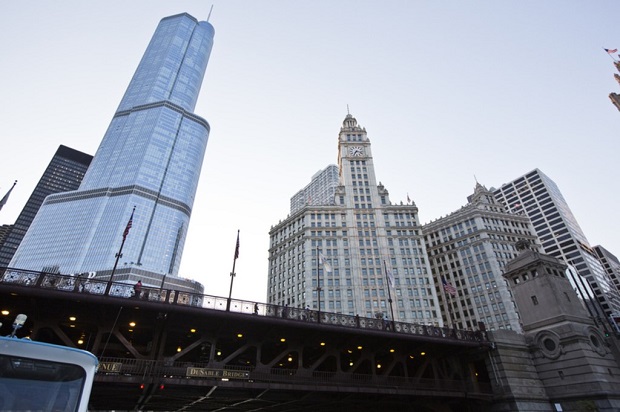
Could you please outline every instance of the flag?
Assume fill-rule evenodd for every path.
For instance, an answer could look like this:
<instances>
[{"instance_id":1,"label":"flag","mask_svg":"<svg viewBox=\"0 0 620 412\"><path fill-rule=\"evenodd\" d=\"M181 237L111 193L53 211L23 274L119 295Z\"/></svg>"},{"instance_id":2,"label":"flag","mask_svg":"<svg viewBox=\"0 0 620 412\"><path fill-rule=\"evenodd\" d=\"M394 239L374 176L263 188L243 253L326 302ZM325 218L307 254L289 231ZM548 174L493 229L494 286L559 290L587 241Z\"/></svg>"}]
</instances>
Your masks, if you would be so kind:
<instances>
[{"instance_id":1,"label":"flag","mask_svg":"<svg viewBox=\"0 0 620 412\"><path fill-rule=\"evenodd\" d=\"M407 195L407 203L410 203L411 201L408 193Z\"/></svg>"},{"instance_id":2,"label":"flag","mask_svg":"<svg viewBox=\"0 0 620 412\"><path fill-rule=\"evenodd\" d=\"M391 269L387 269L387 275L389 283L389 284L393 289L395 285L395 280L393 272Z\"/></svg>"},{"instance_id":3,"label":"flag","mask_svg":"<svg viewBox=\"0 0 620 412\"><path fill-rule=\"evenodd\" d=\"M612 54L617 52L619 50L616 48L614 49L604 49L607 53Z\"/></svg>"},{"instance_id":4,"label":"flag","mask_svg":"<svg viewBox=\"0 0 620 412\"><path fill-rule=\"evenodd\" d=\"M131 229L135 210L135 206L133 207L132 213L124 231L123 236L123 241L125 241L130 229Z\"/></svg>"},{"instance_id":5,"label":"flag","mask_svg":"<svg viewBox=\"0 0 620 412\"><path fill-rule=\"evenodd\" d=\"M0 201L0 210L1 210L3 206L7 203L9 196L15 186L17 182L17 180L16 180L13 185L8 191L5 195Z\"/></svg>"},{"instance_id":6,"label":"flag","mask_svg":"<svg viewBox=\"0 0 620 412\"><path fill-rule=\"evenodd\" d=\"M321 252L319 255L320 262L323 266L325 271L329 273L333 271L332 270L331 266L325 257Z\"/></svg>"},{"instance_id":7,"label":"flag","mask_svg":"<svg viewBox=\"0 0 620 412\"><path fill-rule=\"evenodd\" d=\"M442 278L442 282L444 290L448 293L453 296L456 296L457 294L457 290L451 283L447 282L445 278L443 276Z\"/></svg>"},{"instance_id":8,"label":"flag","mask_svg":"<svg viewBox=\"0 0 620 412\"><path fill-rule=\"evenodd\" d=\"M238 235L237 237L235 251L234 255L234 259L237 259L239 256L240 241L239 236L239 232L238 230Z\"/></svg>"}]
</instances>

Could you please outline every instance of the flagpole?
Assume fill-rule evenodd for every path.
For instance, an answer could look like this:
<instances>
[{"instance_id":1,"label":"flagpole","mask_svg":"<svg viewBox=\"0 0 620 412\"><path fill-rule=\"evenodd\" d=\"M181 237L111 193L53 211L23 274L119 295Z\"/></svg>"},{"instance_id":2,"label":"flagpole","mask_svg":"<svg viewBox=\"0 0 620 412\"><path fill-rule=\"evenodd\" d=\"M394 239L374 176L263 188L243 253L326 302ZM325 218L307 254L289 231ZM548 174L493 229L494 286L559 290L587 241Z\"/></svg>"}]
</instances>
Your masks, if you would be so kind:
<instances>
[{"instance_id":1,"label":"flagpole","mask_svg":"<svg viewBox=\"0 0 620 412\"><path fill-rule=\"evenodd\" d=\"M317 322L320 323L321 321L320 316L321 318L321 296L320 275L320 259L321 261L319 248L318 245L316 250L317 252L317 284L318 306L318 313Z\"/></svg>"},{"instance_id":2,"label":"flagpole","mask_svg":"<svg viewBox=\"0 0 620 412\"><path fill-rule=\"evenodd\" d=\"M122 252L125 241L130 228L131 228L133 218L136 206L134 206L130 218L124 231L122 241L118 253L115 254L116 259L112 270L108 285L107 284L106 294L108 294L110 289L112 285L113 279L120 257L122 257Z\"/></svg>"},{"instance_id":3,"label":"flagpole","mask_svg":"<svg viewBox=\"0 0 620 412\"><path fill-rule=\"evenodd\" d=\"M453 330L454 328L453 316L452 309L452 302L450 293L447 293L444 289L444 294L446 297L448 308L449 324L452 325Z\"/></svg>"},{"instance_id":4,"label":"flagpole","mask_svg":"<svg viewBox=\"0 0 620 412\"><path fill-rule=\"evenodd\" d=\"M390 289L390 281L388 275L386 260L384 258L384 265L386 276L387 283L388 297L388 301L390 305L390 309L392 318L391 324L392 322L392 331L395 331L395 327L394 314L392 301Z\"/></svg>"},{"instance_id":5,"label":"flagpole","mask_svg":"<svg viewBox=\"0 0 620 412\"><path fill-rule=\"evenodd\" d=\"M454 315L453 317L452 308L451 294L446 288L448 282L446 278L442 276L442 288L445 298L446 296L446 301L448 308L448 312L449 322L447 323L451 324L453 329L455 329L455 325L453 321Z\"/></svg>"},{"instance_id":6,"label":"flagpole","mask_svg":"<svg viewBox=\"0 0 620 412\"><path fill-rule=\"evenodd\" d=\"M454 323L454 313L452 307L452 294L451 296L448 292L448 299L447 297L448 305L448 315L450 318L450 325L452 325L452 329L456 329L456 325Z\"/></svg>"},{"instance_id":7,"label":"flagpole","mask_svg":"<svg viewBox=\"0 0 620 412\"><path fill-rule=\"evenodd\" d=\"M235 271L235 269L236 261L239 255L239 240L240 230L238 230L238 232L235 250L233 262L232 270L230 274L231 278L229 294L229 298L228 296L226 311L230 311L231 298L233 285L234 277L236 276Z\"/></svg>"},{"instance_id":8,"label":"flagpole","mask_svg":"<svg viewBox=\"0 0 620 412\"><path fill-rule=\"evenodd\" d=\"M17 180L15 180L12 186L5 195L1 200L0 198L0 210L1 210L3 206L7 203L9 196L16 185L17 184Z\"/></svg>"}]
</instances>

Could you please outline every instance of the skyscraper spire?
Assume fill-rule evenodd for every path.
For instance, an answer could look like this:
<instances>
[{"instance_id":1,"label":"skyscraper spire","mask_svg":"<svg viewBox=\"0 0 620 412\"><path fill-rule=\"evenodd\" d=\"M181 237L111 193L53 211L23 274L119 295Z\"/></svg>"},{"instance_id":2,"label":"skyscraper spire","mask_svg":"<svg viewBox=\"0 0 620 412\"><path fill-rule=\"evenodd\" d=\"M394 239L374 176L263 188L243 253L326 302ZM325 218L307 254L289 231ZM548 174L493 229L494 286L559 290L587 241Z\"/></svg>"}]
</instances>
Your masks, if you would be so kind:
<instances>
[{"instance_id":1,"label":"skyscraper spire","mask_svg":"<svg viewBox=\"0 0 620 412\"><path fill-rule=\"evenodd\" d=\"M12 186L5 195L0 201L0 210L1 210L3 206L7 203L9 196L15 186L17 182L17 180L16 179Z\"/></svg>"}]
</instances>

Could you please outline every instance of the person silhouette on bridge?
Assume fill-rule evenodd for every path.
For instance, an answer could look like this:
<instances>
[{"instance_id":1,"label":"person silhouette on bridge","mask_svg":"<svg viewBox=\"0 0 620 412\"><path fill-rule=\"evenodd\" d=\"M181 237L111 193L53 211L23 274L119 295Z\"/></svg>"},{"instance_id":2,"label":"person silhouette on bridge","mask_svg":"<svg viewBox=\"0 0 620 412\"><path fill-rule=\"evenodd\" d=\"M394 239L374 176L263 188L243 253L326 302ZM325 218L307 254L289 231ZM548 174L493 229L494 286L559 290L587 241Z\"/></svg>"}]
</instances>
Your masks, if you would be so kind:
<instances>
[{"instance_id":1,"label":"person silhouette on bridge","mask_svg":"<svg viewBox=\"0 0 620 412\"><path fill-rule=\"evenodd\" d=\"M287 318L288 314L288 303L287 303L282 310L282 316L283 318Z\"/></svg>"},{"instance_id":2,"label":"person silhouette on bridge","mask_svg":"<svg viewBox=\"0 0 620 412\"><path fill-rule=\"evenodd\" d=\"M142 287L142 283L141 280L137 280L139 281L134 285L133 289L134 291L134 297L136 298L140 298L141 291Z\"/></svg>"},{"instance_id":3,"label":"person silhouette on bridge","mask_svg":"<svg viewBox=\"0 0 620 412\"><path fill-rule=\"evenodd\" d=\"M387 317L385 317L384 316L383 321L384 330L390 330L390 323Z\"/></svg>"},{"instance_id":4,"label":"person silhouette on bridge","mask_svg":"<svg viewBox=\"0 0 620 412\"><path fill-rule=\"evenodd\" d=\"M77 274L77 275L74 282L74 291L79 292L81 291L82 285L82 276L81 274Z\"/></svg>"}]
</instances>

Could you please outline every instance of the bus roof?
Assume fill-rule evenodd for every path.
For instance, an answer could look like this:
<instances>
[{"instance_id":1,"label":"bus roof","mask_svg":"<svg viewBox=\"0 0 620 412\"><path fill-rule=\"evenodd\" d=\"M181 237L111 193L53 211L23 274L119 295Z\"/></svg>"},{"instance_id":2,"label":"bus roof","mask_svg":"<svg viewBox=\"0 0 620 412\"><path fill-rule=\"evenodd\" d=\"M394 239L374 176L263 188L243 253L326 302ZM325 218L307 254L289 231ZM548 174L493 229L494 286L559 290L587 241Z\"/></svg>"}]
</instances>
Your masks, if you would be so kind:
<instances>
[{"instance_id":1,"label":"bus roof","mask_svg":"<svg viewBox=\"0 0 620 412\"><path fill-rule=\"evenodd\" d=\"M84 367L97 367L99 363L97 357L88 351L64 346L11 337L0 337L0 354L18 354L25 357L58 362L65 360L69 363L77 363Z\"/></svg>"}]
</instances>

